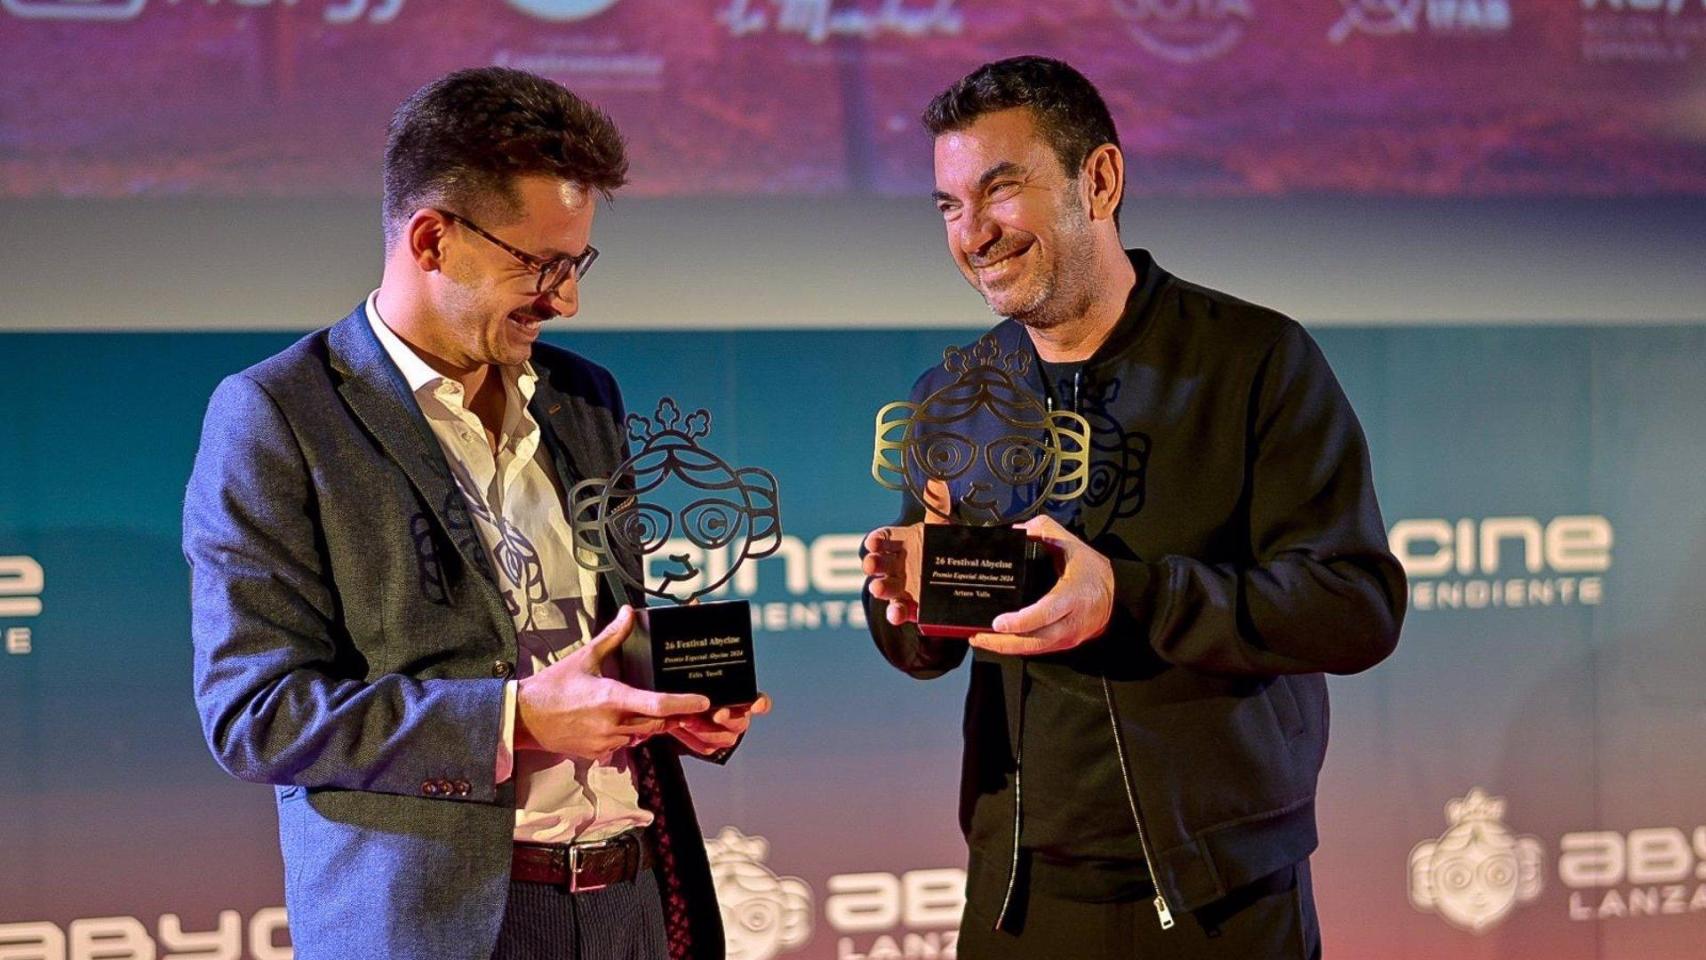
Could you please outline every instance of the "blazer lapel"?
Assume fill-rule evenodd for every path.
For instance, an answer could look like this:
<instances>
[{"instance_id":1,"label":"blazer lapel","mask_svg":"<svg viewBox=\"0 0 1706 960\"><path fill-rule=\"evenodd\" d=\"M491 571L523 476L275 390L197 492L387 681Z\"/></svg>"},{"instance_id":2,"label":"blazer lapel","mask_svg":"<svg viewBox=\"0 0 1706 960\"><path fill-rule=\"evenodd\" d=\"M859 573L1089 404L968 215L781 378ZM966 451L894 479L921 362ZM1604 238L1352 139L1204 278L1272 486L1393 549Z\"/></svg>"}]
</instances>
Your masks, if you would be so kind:
<instances>
[{"instance_id":1,"label":"blazer lapel","mask_svg":"<svg viewBox=\"0 0 1706 960\"><path fill-rule=\"evenodd\" d=\"M338 389L346 403L415 487L431 514L464 559L489 585L490 601L502 607L495 574L443 454L404 379L371 330L364 306L358 306L353 313L330 330L328 337L332 367L343 376ZM513 625L508 613L499 620Z\"/></svg>"},{"instance_id":2,"label":"blazer lapel","mask_svg":"<svg viewBox=\"0 0 1706 960\"><path fill-rule=\"evenodd\" d=\"M551 381L554 372L544 368L535 358L535 366L539 376L529 408L541 429L543 440L549 450L565 495L565 515L573 518L574 504L568 500L568 493L579 482L594 478L609 479L620 465L624 447L621 441L625 425L613 422L610 411L593 407L583 399L563 393ZM618 604L645 605L644 594L634 590L612 569L600 574L600 605L607 608L598 611L598 622L605 623L612 617ZM641 569L639 558L622 550L610 559L632 571Z\"/></svg>"}]
</instances>

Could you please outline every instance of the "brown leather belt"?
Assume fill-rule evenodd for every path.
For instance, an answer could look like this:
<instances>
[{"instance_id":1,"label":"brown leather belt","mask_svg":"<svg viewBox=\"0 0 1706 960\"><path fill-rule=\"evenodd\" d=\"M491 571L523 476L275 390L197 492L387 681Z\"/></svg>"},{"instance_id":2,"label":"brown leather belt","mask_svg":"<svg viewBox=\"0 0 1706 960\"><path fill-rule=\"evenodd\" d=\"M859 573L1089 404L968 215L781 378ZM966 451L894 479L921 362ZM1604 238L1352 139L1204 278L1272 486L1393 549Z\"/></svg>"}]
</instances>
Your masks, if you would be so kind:
<instances>
[{"instance_id":1,"label":"brown leather belt","mask_svg":"<svg viewBox=\"0 0 1706 960\"><path fill-rule=\"evenodd\" d=\"M514 842L512 859L512 878L519 881L554 885L573 893L597 890L618 883L631 881L652 866L653 858L644 830L632 830L604 840L561 845Z\"/></svg>"}]
</instances>

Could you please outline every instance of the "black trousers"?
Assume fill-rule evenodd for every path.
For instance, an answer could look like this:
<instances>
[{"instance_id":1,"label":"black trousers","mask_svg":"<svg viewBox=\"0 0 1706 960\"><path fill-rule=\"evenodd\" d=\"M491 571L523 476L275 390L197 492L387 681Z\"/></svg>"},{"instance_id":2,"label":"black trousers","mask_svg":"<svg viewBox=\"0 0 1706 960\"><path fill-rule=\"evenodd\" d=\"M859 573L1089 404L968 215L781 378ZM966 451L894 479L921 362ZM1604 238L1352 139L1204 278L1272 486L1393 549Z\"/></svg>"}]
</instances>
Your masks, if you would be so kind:
<instances>
[{"instance_id":1,"label":"black trousers","mask_svg":"<svg viewBox=\"0 0 1706 960\"><path fill-rule=\"evenodd\" d=\"M969 905L963 919L957 951L960 960L1320 960L1321 947L1307 860L1251 884L1191 914L1175 914L1175 926L1163 931L1150 897L1106 903L1092 903L1053 898L1030 891L1016 891L1019 922L1016 932L994 931L994 917L984 917Z\"/></svg>"},{"instance_id":2,"label":"black trousers","mask_svg":"<svg viewBox=\"0 0 1706 960\"><path fill-rule=\"evenodd\" d=\"M600 890L571 894L558 887L543 884L511 881L509 898L493 960L668 960L667 938L656 876L648 872L631 882L615 884Z\"/></svg>"}]
</instances>

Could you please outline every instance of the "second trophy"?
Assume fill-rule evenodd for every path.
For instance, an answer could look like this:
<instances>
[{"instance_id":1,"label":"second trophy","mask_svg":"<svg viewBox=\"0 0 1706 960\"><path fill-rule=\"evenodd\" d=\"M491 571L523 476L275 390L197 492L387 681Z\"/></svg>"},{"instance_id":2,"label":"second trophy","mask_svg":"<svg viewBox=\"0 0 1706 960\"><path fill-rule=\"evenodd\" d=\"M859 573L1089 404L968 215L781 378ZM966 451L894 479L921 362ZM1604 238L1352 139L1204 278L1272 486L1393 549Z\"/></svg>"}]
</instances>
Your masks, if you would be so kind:
<instances>
[{"instance_id":1,"label":"second trophy","mask_svg":"<svg viewBox=\"0 0 1706 960\"><path fill-rule=\"evenodd\" d=\"M919 400L886 404L876 416L872 475L879 484L914 497L933 521L924 525L920 582L917 586L919 629L925 636L962 638L990 630L995 616L1024 607L1039 595L1047 557L1016 525L1038 514L1048 505L1081 497L1089 485L1090 425L1080 414L1050 409L1039 380L1033 384L1030 353L1022 348L1004 353L992 334L968 349L951 347L943 354L947 383ZM940 491L952 507L945 507L931 491Z\"/></svg>"}]
</instances>

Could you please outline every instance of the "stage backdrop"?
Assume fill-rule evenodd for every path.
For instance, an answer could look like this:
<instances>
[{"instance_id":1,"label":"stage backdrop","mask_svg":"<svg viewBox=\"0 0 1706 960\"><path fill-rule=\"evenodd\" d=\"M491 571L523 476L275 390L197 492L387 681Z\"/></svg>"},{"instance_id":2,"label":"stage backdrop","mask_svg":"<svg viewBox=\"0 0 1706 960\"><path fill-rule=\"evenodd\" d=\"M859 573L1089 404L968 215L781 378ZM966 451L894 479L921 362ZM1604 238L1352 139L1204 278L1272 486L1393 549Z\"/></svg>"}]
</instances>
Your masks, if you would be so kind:
<instances>
[{"instance_id":1,"label":"stage backdrop","mask_svg":"<svg viewBox=\"0 0 1706 960\"><path fill-rule=\"evenodd\" d=\"M1329 956L1369 959L1689 960L1706 940L1706 774L1698 746L1706 721L1699 625L1706 615L1706 329L1698 326L1318 330L1368 433L1391 540L1412 574L1411 611L1396 656L1367 675L1333 680L1334 732L1321 797L1323 840L1316 871ZM284 346L295 334L0 334L0 451L0 958L287 957L271 790L227 779L205 752L190 698L186 572L178 550L180 502L206 397L219 378ZM767 466L779 477L786 545L732 591L753 601L761 684L778 703L728 768L690 768L734 946L745 960L951 958L963 879L954 812L964 671L925 683L906 678L879 660L860 619L857 539L898 505L868 477L871 416L966 329L909 332L553 333L550 338L613 368L633 410L646 411L664 392L713 414L715 447L735 463Z\"/></svg>"},{"instance_id":2,"label":"stage backdrop","mask_svg":"<svg viewBox=\"0 0 1706 960\"><path fill-rule=\"evenodd\" d=\"M608 108L631 139L640 194L917 194L929 190L928 148L915 120L927 99L978 62L1042 51L1069 58L1104 90L1125 138L1133 196L1242 196L1299 193L1621 196L1700 191L1706 184L1706 133L1699 71L1706 58L1706 5L1693 0L846 0L0 0L0 195L366 195L389 110L421 82L456 67L496 63L554 76Z\"/></svg>"},{"instance_id":3,"label":"stage backdrop","mask_svg":"<svg viewBox=\"0 0 1706 960\"><path fill-rule=\"evenodd\" d=\"M954 816L964 672L917 683L880 661L860 620L857 539L898 507L868 476L873 413L987 318L945 258L919 113L930 95L982 60L1033 51L1072 60L1107 93L1129 161L1125 233L1182 275L1295 313L1315 330L1364 421L1392 540L1412 576L1411 612L1396 656L1369 674L1337 680L1316 873L1328 955L1339 960L1696 960L1706 947L1706 667L1697 634L1706 618L1706 203L1706 0L119 0L0 0L0 830L0 960L289 957L271 791L224 777L203 747L190 697L187 574L178 549L181 499L206 398L217 381L348 310L379 276L377 188L386 116L418 84L455 67L500 63L550 75L607 107L632 142L635 183L599 214L600 265L581 316L549 335L615 370L637 412L666 393L713 414L715 450L778 474L787 542L730 591L754 601L761 684L778 702L729 767L690 769L737 960L941 960L953 957L965 859Z\"/></svg>"}]
</instances>

